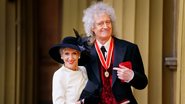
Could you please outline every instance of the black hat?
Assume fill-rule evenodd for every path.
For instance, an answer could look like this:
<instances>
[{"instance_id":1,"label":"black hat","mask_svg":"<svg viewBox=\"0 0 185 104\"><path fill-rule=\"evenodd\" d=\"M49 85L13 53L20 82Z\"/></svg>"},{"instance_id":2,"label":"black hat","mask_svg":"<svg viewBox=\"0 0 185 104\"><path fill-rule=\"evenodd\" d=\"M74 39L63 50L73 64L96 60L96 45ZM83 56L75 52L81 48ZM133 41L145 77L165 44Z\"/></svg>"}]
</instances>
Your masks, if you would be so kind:
<instances>
[{"instance_id":1,"label":"black hat","mask_svg":"<svg viewBox=\"0 0 185 104\"><path fill-rule=\"evenodd\" d=\"M81 52L81 50L79 46L78 45L77 38L69 36L69 37L64 38L59 44L55 45L54 46L50 48L49 53L50 56L56 61L63 64L64 62L61 58L61 56L59 52L59 49L64 48L71 48L77 50Z\"/></svg>"}]
</instances>

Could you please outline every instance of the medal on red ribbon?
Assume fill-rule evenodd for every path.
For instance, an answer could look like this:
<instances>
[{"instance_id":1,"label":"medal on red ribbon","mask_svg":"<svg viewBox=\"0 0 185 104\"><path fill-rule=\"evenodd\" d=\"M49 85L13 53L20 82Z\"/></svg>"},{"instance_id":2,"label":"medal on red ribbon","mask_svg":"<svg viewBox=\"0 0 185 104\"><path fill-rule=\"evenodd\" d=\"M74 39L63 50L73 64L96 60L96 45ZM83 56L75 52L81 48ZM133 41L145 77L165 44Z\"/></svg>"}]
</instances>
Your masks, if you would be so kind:
<instances>
[{"instance_id":1,"label":"medal on red ribbon","mask_svg":"<svg viewBox=\"0 0 185 104\"><path fill-rule=\"evenodd\" d=\"M104 73L105 77L109 77L109 72L106 70Z\"/></svg>"},{"instance_id":2,"label":"medal on red ribbon","mask_svg":"<svg viewBox=\"0 0 185 104\"><path fill-rule=\"evenodd\" d=\"M110 45L107 56L106 61L104 58L103 54L98 46L97 42L95 42L95 47L97 51L100 61L102 65L105 69L106 71L104 73L105 77L109 77L109 72L107 71L110 66L112 55L114 46L113 41L113 39L111 39Z\"/></svg>"}]
</instances>

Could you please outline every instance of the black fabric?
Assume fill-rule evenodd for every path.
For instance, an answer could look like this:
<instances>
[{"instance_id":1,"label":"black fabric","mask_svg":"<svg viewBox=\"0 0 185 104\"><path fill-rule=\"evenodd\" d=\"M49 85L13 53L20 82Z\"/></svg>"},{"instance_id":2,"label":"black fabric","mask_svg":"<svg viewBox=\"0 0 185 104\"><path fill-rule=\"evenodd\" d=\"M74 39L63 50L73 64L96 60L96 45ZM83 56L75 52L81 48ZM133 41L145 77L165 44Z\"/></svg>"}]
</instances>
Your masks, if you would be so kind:
<instances>
[{"instance_id":1,"label":"black fabric","mask_svg":"<svg viewBox=\"0 0 185 104\"><path fill-rule=\"evenodd\" d=\"M102 45L101 50L103 54L105 60L106 59L105 54L105 52L107 52L104 46L103 47Z\"/></svg>"},{"instance_id":2,"label":"black fabric","mask_svg":"<svg viewBox=\"0 0 185 104\"><path fill-rule=\"evenodd\" d=\"M127 100L131 101L130 102L130 104L137 104L137 102L132 93L132 91L131 86L137 89L143 89L147 86L148 82L147 78L144 72L144 68L140 53L138 48L137 45L134 44L124 40L121 40L117 38L113 37L114 41L114 45L113 56L114 54L113 63L113 67L118 67L118 66L121 62L130 61L132 64L132 69L134 72L134 78L128 83L123 83L117 76L117 72L116 70L112 70L112 86L111 84L113 94L117 102L121 102ZM93 95L95 96L92 96L98 98L98 96L100 96L102 89L102 81L100 75L100 70L98 66L99 59L94 44L90 51L90 56L89 63L86 64L88 65L85 65L87 72L89 80L93 82L94 84L98 85L98 88ZM93 104L97 104L99 103L95 103ZM94 101L96 100L91 100Z\"/></svg>"},{"instance_id":3,"label":"black fabric","mask_svg":"<svg viewBox=\"0 0 185 104\"><path fill-rule=\"evenodd\" d=\"M97 95L93 93L95 93L95 90L97 90L98 86L92 82L88 80L88 81L83 91L82 92L79 100L83 100L84 98L85 102L84 100L84 104L98 104L99 100L100 100L99 96L95 96Z\"/></svg>"}]
</instances>

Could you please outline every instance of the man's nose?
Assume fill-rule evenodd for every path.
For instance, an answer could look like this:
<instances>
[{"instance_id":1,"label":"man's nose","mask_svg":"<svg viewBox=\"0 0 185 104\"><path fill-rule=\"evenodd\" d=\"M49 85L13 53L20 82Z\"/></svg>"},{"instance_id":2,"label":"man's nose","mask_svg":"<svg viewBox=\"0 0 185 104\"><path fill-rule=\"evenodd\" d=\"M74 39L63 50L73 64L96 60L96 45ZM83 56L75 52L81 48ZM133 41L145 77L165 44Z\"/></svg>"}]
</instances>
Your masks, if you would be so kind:
<instances>
[{"instance_id":1,"label":"man's nose","mask_svg":"<svg viewBox=\"0 0 185 104\"><path fill-rule=\"evenodd\" d=\"M108 25L105 21L103 24L103 28L107 28L108 26Z\"/></svg>"}]
</instances>

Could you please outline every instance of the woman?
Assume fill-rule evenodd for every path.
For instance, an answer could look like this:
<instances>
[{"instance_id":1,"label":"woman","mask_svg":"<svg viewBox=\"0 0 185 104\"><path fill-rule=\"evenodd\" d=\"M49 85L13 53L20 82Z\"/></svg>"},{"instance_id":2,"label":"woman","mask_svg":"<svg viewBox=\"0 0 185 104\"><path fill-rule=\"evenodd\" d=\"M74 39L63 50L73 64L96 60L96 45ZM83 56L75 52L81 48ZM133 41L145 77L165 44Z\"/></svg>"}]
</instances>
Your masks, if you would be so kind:
<instances>
[{"instance_id":1,"label":"woman","mask_svg":"<svg viewBox=\"0 0 185 104\"><path fill-rule=\"evenodd\" d=\"M63 64L54 74L53 76L52 93L53 104L77 104L77 102L80 103L79 101L80 95L88 80L85 67L81 66L78 66L78 64L80 57L81 50L78 44L77 38L73 37L66 37L58 44L52 47L49 51L50 56L56 61Z\"/></svg>"}]
</instances>

